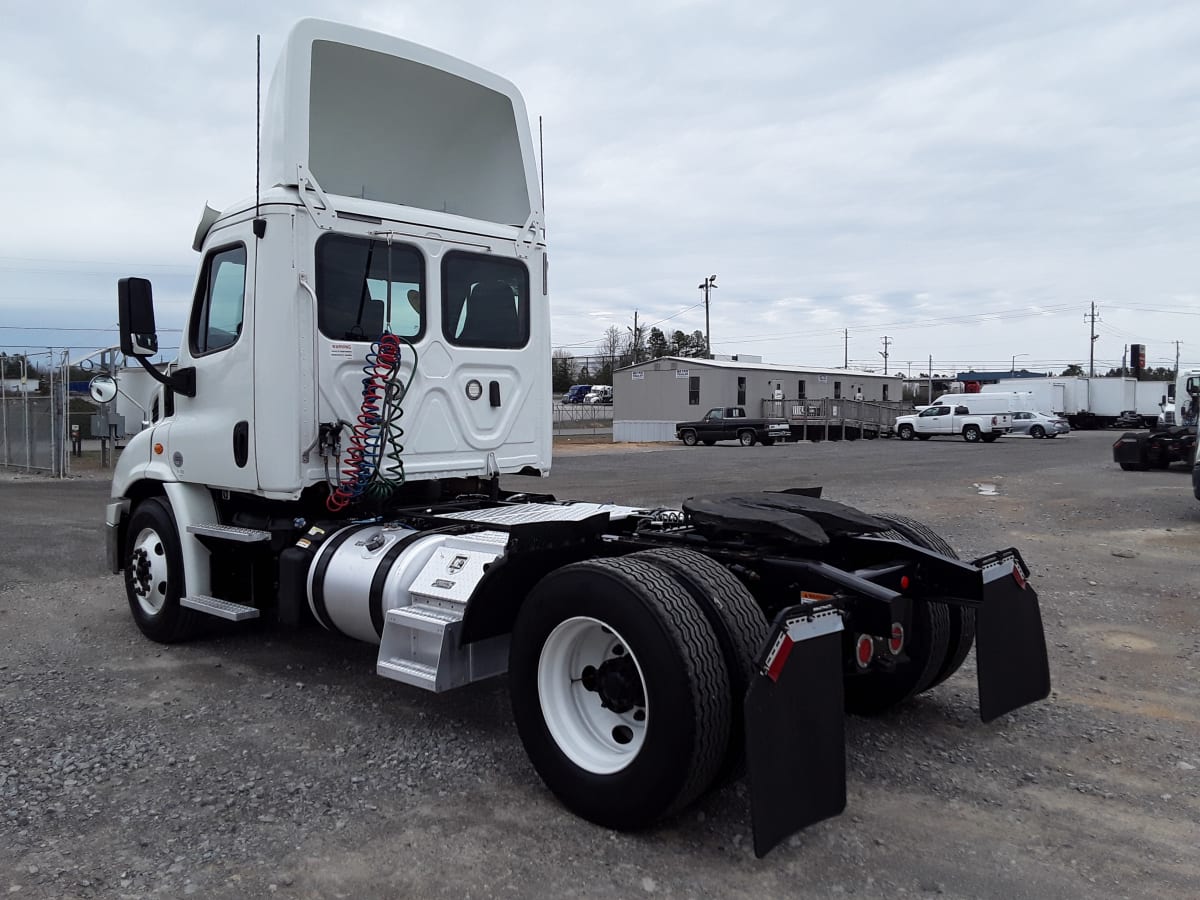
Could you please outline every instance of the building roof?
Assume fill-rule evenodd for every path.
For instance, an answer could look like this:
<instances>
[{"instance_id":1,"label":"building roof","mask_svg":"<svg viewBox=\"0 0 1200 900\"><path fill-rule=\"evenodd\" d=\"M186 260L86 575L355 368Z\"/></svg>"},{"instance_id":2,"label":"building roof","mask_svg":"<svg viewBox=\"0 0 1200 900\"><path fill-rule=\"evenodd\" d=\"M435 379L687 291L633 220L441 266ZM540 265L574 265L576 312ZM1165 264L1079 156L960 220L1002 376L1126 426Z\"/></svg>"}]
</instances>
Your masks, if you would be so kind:
<instances>
[{"instance_id":1,"label":"building roof","mask_svg":"<svg viewBox=\"0 0 1200 900\"><path fill-rule=\"evenodd\" d=\"M760 371L805 374L823 374L855 377L900 378L903 374L898 372L886 374L861 370L807 366L780 365L763 362L706 359L690 357L675 357L667 356L645 361L632 365L620 367L617 371L623 371L646 367L657 363L672 362L679 364L678 368L689 368L701 366L723 369Z\"/></svg>"},{"instance_id":2,"label":"building roof","mask_svg":"<svg viewBox=\"0 0 1200 900\"><path fill-rule=\"evenodd\" d=\"M964 382L969 381L995 381L1001 379L1024 378L1041 378L1050 377L1050 373L1032 372L1025 369L1019 370L1007 370L978 372L972 371L956 373L955 380Z\"/></svg>"}]
</instances>

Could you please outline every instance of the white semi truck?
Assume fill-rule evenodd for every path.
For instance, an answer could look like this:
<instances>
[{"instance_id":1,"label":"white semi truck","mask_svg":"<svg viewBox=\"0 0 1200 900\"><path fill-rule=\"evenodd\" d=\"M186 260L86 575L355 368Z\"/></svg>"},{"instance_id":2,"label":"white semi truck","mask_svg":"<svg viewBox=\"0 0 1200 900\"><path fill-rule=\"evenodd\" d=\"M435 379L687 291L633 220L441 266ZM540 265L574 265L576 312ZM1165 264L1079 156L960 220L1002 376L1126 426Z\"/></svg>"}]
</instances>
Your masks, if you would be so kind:
<instances>
[{"instance_id":1,"label":"white semi truck","mask_svg":"<svg viewBox=\"0 0 1200 900\"><path fill-rule=\"evenodd\" d=\"M1113 443L1113 459L1125 470L1165 469L1175 462L1184 462L1193 471L1194 489L1200 492L1200 481L1196 481L1197 424L1200 417L1200 369L1187 369L1179 368L1174 384L1168 384L1169 391L1160 396L1162 414L1159 421L1146 432L1126 432Z\"/></svg>"},{"instance_id":2,"label":"white semi truck","mask_svg":"<svg viewBox=\"0 0 1200 900\"><path fill-rule=\"evenodd\" d=\"M260 195L203 217L194 241L202 262L176 369L154 375L167 386L160 416L130 441L117 466L107 513L109 560L124 577L131 616L149 639L168 642L196 637L211 620L272 620L276 627L318 627L378 645L377 673L413 688L441 692L506 672L516 726L534 767L563 804L592 821L614 828L642 828L685 807L714 785L748 772L756 852L760 854L798 828L840 812L845 804L843 710L878 713L945 680L975 645L981 717L986 721L1048 696L1050 680L1037 595L1015 548L962 562L938 535L902 516L872 515L819 498L819 489L765 490L688 499L676 510L555 499L537 489L551 466L551 346L545 239L532 142L523 100L513 84L475 66L397 38L307 19L292 29L266 98ZM150 283L127 277L117 291L123 351L142 361L157 349Z\"/></svg>"}]
</instances>

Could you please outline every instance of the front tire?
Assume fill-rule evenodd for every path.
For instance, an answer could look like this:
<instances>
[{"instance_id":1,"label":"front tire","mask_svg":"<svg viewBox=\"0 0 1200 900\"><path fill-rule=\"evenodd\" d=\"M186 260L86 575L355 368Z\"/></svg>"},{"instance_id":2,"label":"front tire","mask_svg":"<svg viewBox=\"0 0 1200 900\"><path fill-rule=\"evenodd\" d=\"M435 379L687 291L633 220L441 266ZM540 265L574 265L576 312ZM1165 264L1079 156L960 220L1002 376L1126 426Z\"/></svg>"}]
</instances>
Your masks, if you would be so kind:
<instances>
[{"instance_id":1,"label":"front tire","mask_svg":"<svg viewBox=\"0 0 1200 900\"><path fill-rule=\"evenodd\" d=\"M124 563L124 577L128 601L135 623L148 638L161 643L172 643L187 640L199 632L202 622L200 614L179 605L185 589L182 555L176 524L169 502L163 497L143 500L134 510L128 526L128 538Z\"/></svg>"},{"instance_id":2,"label":"front tire","mask_svg":"<svg viewBox=\"0 0 1200 900\"><path fill-rule=\"evenodd\" d=\"M965 441L970 442L980 442L982 435L981 429L976 425L968 425L963 428L962 435Z\"/></svg>"},{"instance_id":3,"label":"front tire","mask_svg":"<svg viewBox=\"0 0 1200 900\"><path fill-rule=\"evenodd\" d=\"M710 786L725 757L731 726L730 676L714 632L689 593L663 570L640 560L619 558L572 563L547 575L535 587L519 612L510 643L509 683L514 720L530 760L550 790L573 812L602 826L625 830L643 828L684 808Z\"/></svg>"},{"instance_id":4,"label":"front tire","mask_svg":"<svg viewBox=\"0 0 1200 900\"><path fill-rule=\"evenodd\" d=\"M910 441L914 439L915 433L913 426L906 424L900 426L897 432L901 440Z\"/></svg>"},{"instance_id":5,"label":"front tire","mask_svg":"<svg viewBox=\"0 0 1200 900\"><path fill-rule=\"evenodd\" d=\"M1046 437L1046 433L1044 427L1040 425L1033 425L1029 432L1030 436L1036 439L1041 439Z\"/></svg>"}]
</instances>

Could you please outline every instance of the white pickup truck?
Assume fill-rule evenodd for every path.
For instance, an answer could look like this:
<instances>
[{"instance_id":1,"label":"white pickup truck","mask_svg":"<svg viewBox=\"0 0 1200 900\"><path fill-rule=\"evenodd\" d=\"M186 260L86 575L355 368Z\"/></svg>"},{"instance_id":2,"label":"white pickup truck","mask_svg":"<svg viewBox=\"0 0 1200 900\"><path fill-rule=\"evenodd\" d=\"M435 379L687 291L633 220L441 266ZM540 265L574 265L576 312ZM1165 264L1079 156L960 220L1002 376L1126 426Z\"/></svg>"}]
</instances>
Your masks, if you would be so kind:
<instances>
[{"instance_id":1,"label":"white pickup truck","mask_svg":"<svg viewBox=\"0 0 1200 900\"><path fill-rule=\"evenodd\" d=\"M968 405L936 404L925 408L917 414L897 417L895 421L896 434L903 440L927 440L935 435L960 435L968 442L991 442L1011 430L1011 414L972 415Z\"/></svg>"}]
</instances>

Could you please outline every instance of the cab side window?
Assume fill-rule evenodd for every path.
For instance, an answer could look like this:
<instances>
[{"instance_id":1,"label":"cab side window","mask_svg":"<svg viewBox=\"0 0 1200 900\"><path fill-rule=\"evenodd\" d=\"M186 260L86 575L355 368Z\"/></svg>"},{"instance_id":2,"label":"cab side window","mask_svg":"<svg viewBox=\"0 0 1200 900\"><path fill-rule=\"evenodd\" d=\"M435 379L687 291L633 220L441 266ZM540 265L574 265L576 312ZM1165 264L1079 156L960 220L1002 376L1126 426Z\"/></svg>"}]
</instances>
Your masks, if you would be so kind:
<instances>
[{"instance_id":1,"label":"cab side window","mask_svg":"<svg viewBox=\"0 0 1200 900\"><path fill-rule=\"evenodd\" d=\"M234 344L240 336L243 324L246 265L246 248L241 244L213 251L206 260L198 286L189 333L190 353L199 356L220 351Z\"/></svg>"}]
</instances>

